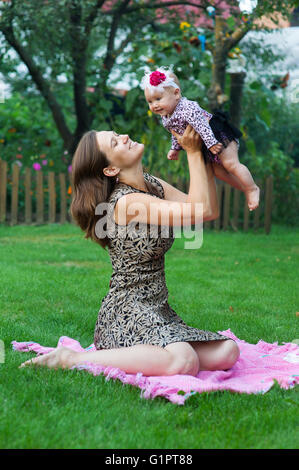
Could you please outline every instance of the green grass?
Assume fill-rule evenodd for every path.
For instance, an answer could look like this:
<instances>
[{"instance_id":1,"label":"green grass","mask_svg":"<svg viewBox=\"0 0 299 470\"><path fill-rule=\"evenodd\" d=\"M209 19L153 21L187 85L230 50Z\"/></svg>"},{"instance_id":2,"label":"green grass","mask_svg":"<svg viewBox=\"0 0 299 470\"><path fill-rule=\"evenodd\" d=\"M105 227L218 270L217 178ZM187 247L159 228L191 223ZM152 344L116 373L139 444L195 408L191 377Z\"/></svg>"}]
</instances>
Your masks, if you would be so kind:
<instances>
[{"instance_id":1,"label":"green grass","mask_svg":"<svg viewBox=\"0 0 299 470\"><path fill-rule=\"evenodd\" d=\"M289 449L298 447L298 387L285 391L276 385L265 395L251 395L231 393L227 391L197 394L189 398L183 406L175 405L161 397L151 400L140 399L140 389L112 380L106 382L103 376L94 377L85 371L51 370L44 368L30 368L18 369L19 363L35 355L12 351L11 340L24 341L32 340L47 346L56 346L58 338L63 335L77 339L85 348L93 342L93 331L101 301L108 290L111 268L108 254L97 245L83 238L83 234L77 227L67 224L63 226L55 224L35 227L19 226L0 226L1 282L0 300L1 316L0 337L5 343L5 363L0 364L1 379L0 448L28 448L169 449L222 448ZM198 250L184 250L184 239L177 239L166 257L166 274L169 293L169 303L189 325L213 331L230 329L240 338L252 343L262 339L268 342L288 342L299 337L297 312L298 308L298 229L274 226L269 237L262 233L223 233L205 232L203 246Z\"/></svg>"}]
</instances>

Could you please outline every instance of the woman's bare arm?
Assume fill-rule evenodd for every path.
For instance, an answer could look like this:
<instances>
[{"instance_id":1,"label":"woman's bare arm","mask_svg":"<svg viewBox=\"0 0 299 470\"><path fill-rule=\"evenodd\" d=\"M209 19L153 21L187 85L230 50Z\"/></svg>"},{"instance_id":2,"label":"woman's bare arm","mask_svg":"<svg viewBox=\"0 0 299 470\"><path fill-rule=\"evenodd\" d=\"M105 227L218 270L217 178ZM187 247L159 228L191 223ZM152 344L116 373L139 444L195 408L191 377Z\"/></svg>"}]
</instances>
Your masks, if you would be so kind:
<instances>
[{"instance_id":1,"label":"woman's bare arm","mask_svg":"<svg viewBox=\"0 0 299 470\"><path fill-rule=\"evenodd\" d=\"M132 221L150 224L159 225L181 226L200 223L203 220L212 220L214 217L213 209L215 209L214 195L217 199L213 173L211 167L207 170L200 147L201 138L190 125L183 135L178 137L181 146L186 149L188 161L190 177L190 185L188 195L178 190L165 182L162 183L165 190L165 199L162 200L146 194L134 193L129 194L119 199L115 209L115 219L118 224L122 225L126 225ZM202 214L200 210L202 204Z\"/></svg>"},{"instance_id":2,"label":"woman's bare arm","mask_svg":"<svg viewBox=\"0 0 299 470\"><path fill-rule=\"evenodd\" d=\"M209 161L206 165L208 178L208 186L211 211L211 216L204 219L204 221L207 221L217 219L219 216L219 207L216 188L215 176L212 165Z\"/></svg>"},{"instance_id":3,"label":"woman's bare arm","mask_svg":"<svg viewBox=\"0 0 299 470\"><path fill-rule=\"evenodd\" d=\"M219 210L217 196L215 180L215 176L211 162L206 164L207 169L208 181L209 195L210 201L211 213L210 217L207 216L203 221L213 220L219 217ZM178 189L161 179L161 178L154 177L159 181L163 188L164 192L165 200L172 201L183 202L187 202L188 194Z\"/></svg>"},{"instance_id":4,"label":"woman's bare arm","mask_svg":"<svg viewBox=\"0 0 299 470\"><path fill-rule=\"evenodd\" d=\"M161 184L163 188L164 192L164 196L165 200L181 202L187 202L187 200L188 194L176 188L172 185L162 179L155 176L155 177Z\"/></svg>"}]
</instances>

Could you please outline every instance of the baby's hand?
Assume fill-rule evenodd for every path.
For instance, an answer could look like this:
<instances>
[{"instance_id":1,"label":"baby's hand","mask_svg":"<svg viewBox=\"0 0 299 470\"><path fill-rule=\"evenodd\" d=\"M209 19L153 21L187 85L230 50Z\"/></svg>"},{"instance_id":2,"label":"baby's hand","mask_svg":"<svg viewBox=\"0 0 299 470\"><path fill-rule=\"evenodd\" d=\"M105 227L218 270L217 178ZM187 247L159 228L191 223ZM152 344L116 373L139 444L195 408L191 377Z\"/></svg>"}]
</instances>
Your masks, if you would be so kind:
<instances>
[{"instance_id":1,"label":"baby's hand","mask_svg":"<svg viewBox=\"0 0 299 470\"><path fill-rule=\"evenodd\" d=\"M178 160L178 158L179 150L172 149L168 152L167 157L170 160Z\"/></svg>"},{"instance_id":2,"label":"baby's hand","mask_svg":"<svg viewBox=\"0 0 299 470\"><path fill-rule=\"evenodd\" d=\"M216 144L209 148L210 151L214 154L216 154L221 153L224 147L223 146L221 143L217 143L219 144Z\"/></svg>"}]
</instances>

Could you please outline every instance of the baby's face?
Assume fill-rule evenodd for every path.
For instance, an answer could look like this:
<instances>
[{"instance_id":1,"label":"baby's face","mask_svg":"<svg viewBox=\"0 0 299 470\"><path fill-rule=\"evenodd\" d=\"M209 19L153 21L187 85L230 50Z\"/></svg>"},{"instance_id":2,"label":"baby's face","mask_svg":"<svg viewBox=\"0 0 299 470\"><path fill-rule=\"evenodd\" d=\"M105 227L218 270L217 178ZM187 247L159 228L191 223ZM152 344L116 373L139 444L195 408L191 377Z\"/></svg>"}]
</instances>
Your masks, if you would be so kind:
<instances>
[{"instance_id":1,"label":"baby's face","mask_svg":"<svg viewBox=\"0 0 299 470\"><path fill-rule=\"evenodd\" d=\"M148 89L145 89L145 96L147 103L148 101L149 108L152 112L161 116L165 116L171 114L174 110L180 98L180 90L172 87L168 87L170 88L165 89L161 92L156 90L152 91Z\"/></svg>"}]
</instances>

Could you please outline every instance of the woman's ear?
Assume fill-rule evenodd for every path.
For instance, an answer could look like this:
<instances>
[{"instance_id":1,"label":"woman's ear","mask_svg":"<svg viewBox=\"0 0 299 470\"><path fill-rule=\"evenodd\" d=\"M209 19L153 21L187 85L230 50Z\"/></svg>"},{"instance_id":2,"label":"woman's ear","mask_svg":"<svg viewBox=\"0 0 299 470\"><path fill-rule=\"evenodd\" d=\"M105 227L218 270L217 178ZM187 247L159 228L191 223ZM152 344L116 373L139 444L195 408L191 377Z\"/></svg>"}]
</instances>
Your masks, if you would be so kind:
<instances>
[{"instance_id":1,"label":"woman's ear","mask_svg":"<svg viewBox=\"0 0 299 470\"><path fill-rule=\"evenodd\" d=\"M114 177L118 175L120 171L120 169L116 167L110 166L103 169L103 171L104 175L108 177Z\"/></svg>"}]
</instances>

